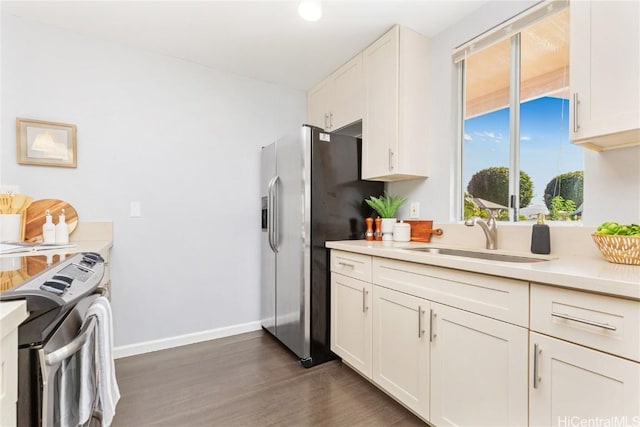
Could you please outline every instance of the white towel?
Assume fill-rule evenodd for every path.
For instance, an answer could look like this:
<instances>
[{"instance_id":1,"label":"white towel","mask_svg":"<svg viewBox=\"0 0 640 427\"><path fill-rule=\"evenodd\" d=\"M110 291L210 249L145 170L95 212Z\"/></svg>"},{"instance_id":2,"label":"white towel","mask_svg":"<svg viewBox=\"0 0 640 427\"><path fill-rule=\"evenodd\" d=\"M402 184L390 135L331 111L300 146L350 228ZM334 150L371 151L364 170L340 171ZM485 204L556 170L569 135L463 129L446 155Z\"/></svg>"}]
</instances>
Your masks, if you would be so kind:
<instances>
[{"instance_id":1,"label":"white towel","mask_svg":"<svg viewBox=\"0 0 640 427\"><path fill-rule=\"evenodd\" d=\"M95 340L94 335L95 331L91 331L87 341L76 353L61 362L58 381L59 393L59 398L57 402L58 410L55 414L54 424L61 427L75 427L83 423L81 420L88 420L91 416L93 405L97 398L95 386L96 382ZM89 318L85 318L84 322L87 322Z\"/></svg>"},{"instance_id":2,"label":"white towel","mask_svg":"<svg viewBox=\"0 0 640 427\"><path fill-rule=\"evenodd\" d=\"M79 380L78 413L78 425L82 425L90 419L97 396L96 384L97 380L96 375L97 364L96 357L96 348L97 318L96 325L94 330L81 350L79 351L81 376ZM91 317L87 316L83 323L88 322Z\"/></svg>"},{"instance_id":3,"label":"white towel","mask_svg":"<svg viewBox=\"0 0 640 427\"><path fill-rule=\"evenodd\" d=\"M98 297L89 308L85 317L86 321L92 316L96 317L97 322L95 334L97 381L97 391L99 398L99 406L102 411L102 426L107 427L111 424L120 395L116 379L114 361L112 352L113 348L112 314L109 302L105 297ZM91 402L94 400L89 398L93 392L89 383L86 389L83 384L80 403L80 424L87 422L91 414ZM84 393L86 398L81 398Z\"/></svg>"},{"instance_id":4,"label":"white towel","mask_svg":"<svg viewBox=\"0 0 640 427\"><path fill-rule=\"evenodd\" d=\"M64 427L74 427L79 425L79 418L77 402L79 401L80 383L83 374L81 362L81 356L68 358L62 361L59 372L59 399L57 403L58 409L54 424Z\"/></svg>"}]
</instances>

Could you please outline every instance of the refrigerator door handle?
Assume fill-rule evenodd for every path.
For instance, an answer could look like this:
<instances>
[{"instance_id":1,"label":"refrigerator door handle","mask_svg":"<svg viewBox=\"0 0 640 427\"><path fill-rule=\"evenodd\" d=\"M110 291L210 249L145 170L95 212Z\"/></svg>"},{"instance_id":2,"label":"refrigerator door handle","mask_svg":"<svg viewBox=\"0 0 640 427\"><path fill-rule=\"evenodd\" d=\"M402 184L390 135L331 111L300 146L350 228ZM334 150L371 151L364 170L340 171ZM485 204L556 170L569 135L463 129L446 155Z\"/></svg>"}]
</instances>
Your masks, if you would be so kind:
<instances>
[{"instance_id":1,"label":"refrigerator door handle","mask_svg":"<svg viewBox=\"0 0 640 427\"><path fill-rule=\"evenodd\" d=\"M270 180L268 184L267 197L267 230L268 242L271 250L275 252L272 235L272 231L273 203L273 185L275 177Z\"/></svg>"},{"instance_id":2,"label":"refrigerator door handle","mask_svg":"<svg viewBox=\"0 0 640 427\"><path fill-rule=\"evenodd\" d=\"M268 218L267 222L268 226L268 238L269 244L273 252L278 253L277 238L277 191L276 184L279 180L279 176L275 176L269 181L268 188Z\"/></svg>"}]
</instances>

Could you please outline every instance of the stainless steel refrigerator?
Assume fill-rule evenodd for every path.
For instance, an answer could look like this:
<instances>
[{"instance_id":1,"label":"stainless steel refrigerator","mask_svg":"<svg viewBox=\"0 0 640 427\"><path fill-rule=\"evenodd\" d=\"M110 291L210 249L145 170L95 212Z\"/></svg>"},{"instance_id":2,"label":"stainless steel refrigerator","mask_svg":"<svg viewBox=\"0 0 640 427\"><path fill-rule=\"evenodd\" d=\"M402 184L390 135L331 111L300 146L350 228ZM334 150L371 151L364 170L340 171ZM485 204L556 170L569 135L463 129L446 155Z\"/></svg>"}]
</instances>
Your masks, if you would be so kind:
<instances>
[{"instance_id":1,"label":"stainless steel refrigerator","mask_svg":"<svg viewBox=\"0 0 640 427\"><path fill-rule=\"evenodd\" d=\"M274 336L298 356L303 366L309 367L333 358L330 348L330 308L329 251L324 247L327 240L364 239L365 218L371 215L371 211L364 201L366 197L383 194L383 183L360 180L361 172L361 140L350 136L327 133L318 128L305 125L262 149L261 174L262 229L261 238L262 263L261 268L261 311L262 327Z\"/></svg>"}]
</instances>

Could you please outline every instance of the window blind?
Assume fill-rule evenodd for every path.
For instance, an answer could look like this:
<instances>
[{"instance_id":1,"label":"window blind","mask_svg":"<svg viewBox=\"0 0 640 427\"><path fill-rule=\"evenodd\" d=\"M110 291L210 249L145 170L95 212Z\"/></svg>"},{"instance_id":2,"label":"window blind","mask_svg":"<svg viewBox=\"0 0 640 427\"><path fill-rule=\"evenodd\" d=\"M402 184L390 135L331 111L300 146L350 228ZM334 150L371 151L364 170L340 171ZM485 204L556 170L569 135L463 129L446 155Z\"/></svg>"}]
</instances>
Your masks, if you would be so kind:
<instances>
[{"instance_id":1,"label":"window blind","mask_svg":"<svg viewBox=\"0 0 640 427\"><path fill-rule=\"evenodd\" d=\"M520 32L531 25L543 19L568 7L569 5L569 0L549 0L538 3L514 17L498 25L454 49L453 54L453 59L456 64L474 53L479 51L510 37Z\"/></svg>"}]
</instances>

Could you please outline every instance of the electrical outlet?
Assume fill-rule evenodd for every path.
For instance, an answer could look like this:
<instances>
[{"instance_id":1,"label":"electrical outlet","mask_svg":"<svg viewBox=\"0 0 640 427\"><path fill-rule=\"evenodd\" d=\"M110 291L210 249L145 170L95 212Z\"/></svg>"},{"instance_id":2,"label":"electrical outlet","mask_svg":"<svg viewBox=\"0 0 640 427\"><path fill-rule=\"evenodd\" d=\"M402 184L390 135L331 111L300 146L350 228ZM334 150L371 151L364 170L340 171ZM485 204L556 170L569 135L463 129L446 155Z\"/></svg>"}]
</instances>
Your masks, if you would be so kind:
<instances>
[{"instance_id":1,"label":"electrical outlet","mask_svg":"<svg viewBox=\"0 0 640 427\"><path fill-rule=\"evenodd\" d=\"M412 202L410 205L410 218L414 219L418 219L420 215L420 203L418 202Z\"/></svg>"}]
</instances>

